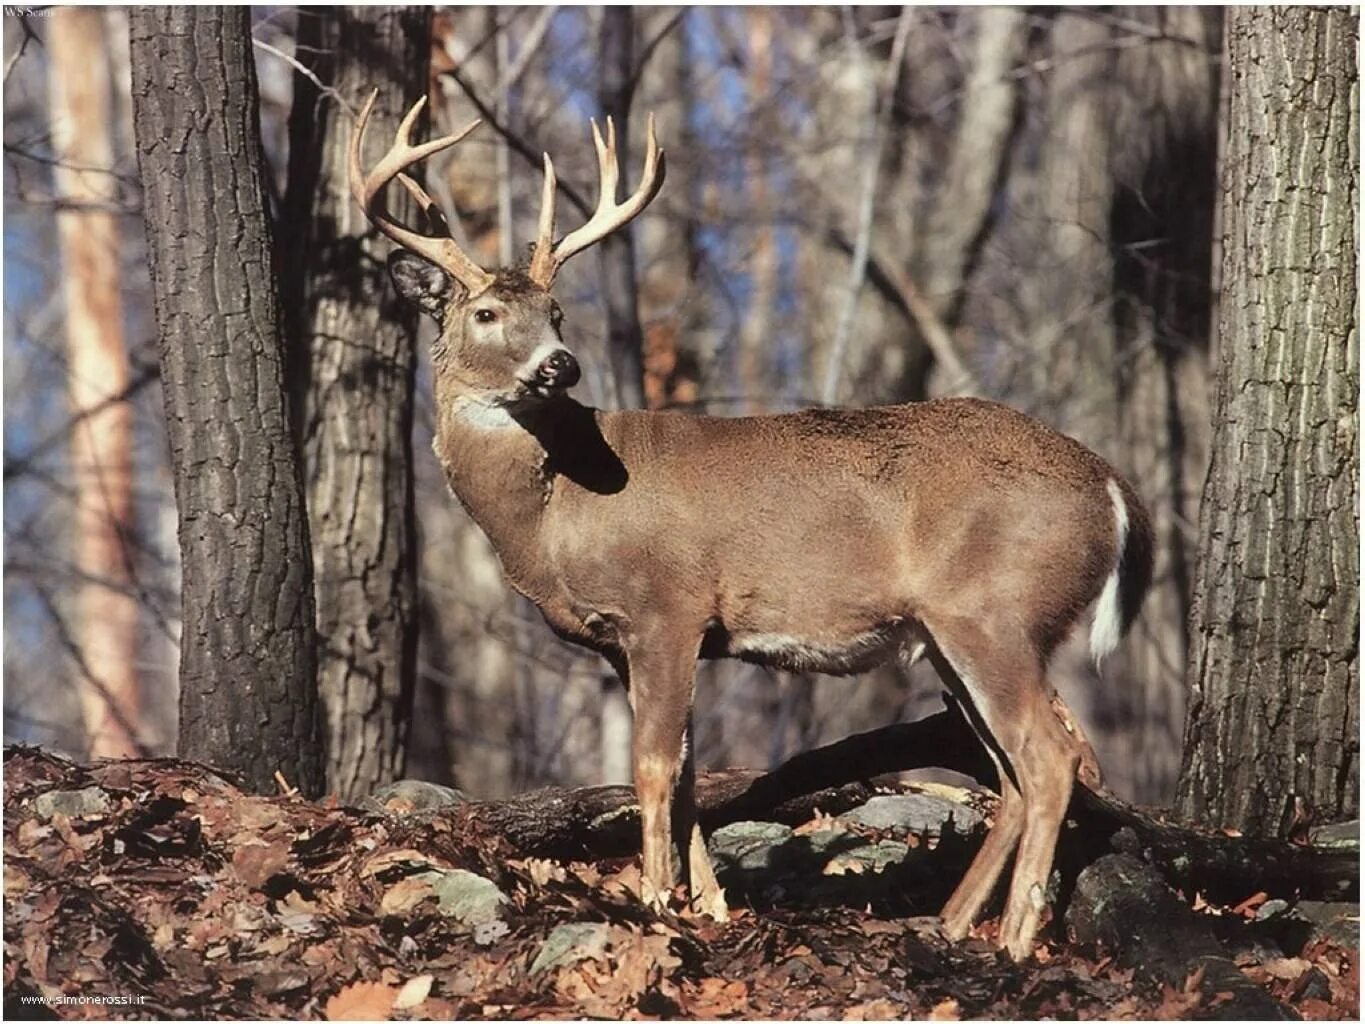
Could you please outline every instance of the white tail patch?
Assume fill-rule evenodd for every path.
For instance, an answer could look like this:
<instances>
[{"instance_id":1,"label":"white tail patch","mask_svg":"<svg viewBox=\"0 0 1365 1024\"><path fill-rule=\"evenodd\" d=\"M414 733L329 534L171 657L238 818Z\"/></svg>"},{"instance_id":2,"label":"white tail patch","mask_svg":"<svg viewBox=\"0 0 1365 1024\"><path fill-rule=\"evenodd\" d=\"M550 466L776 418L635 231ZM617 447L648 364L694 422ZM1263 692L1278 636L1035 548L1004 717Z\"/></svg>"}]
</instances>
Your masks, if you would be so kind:
<instances>
[{"instance_id":1,"label":"white tail patch","mask_svg":"<svg viewBox=\"0 0 1365 1024\"><path fill-rule=\"evenodd\" d=\"M1097 665L1116 648L1122 633L1122 616L1119 599L1120 569L1129 526L1129 517L1122 493L1115 480L1110 479L1107 484L1107 490L1112 502L1115 516L1117 537L1115 567L1107 579L1096 604L1090 635L1090 648L1092 656Z\"/></svg>"}]
</instances>

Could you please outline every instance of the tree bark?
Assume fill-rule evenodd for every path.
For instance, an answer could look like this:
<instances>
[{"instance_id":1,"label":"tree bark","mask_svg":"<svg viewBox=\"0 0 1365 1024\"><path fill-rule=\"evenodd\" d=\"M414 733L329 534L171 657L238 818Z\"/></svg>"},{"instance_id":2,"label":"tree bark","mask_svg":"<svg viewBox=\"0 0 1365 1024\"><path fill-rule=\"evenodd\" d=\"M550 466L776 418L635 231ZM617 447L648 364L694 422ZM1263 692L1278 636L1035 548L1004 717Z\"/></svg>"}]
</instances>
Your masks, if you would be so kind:
<instances>
[{"instance_id":1,"label":"tree bark","mask_svg":"<svg viewBox=\"0 0 1365 1024\"><path fill-rule=\"evenodd\" d=\"M179 750L239 772L260 790L273 789L276 770L307 794L318 793L323 781L316 698L316 644L310 551L300 471L290 430L272 239L258 121L258 98L247 8L152 8L135 8L130 19L135 127L183 565L180 723Z\"/></svg>"},{"instance_id":2,"label":"tree bark","mask_svg":"<svg viewBox=\"0 0 1365 1024\"><path fill-rule=\"evenodd\" d=\"M603 301L607 312L608 350L618 408L642 408L644 401L643 334L639 318L634 238L630 229L613 233L599 244ZM599 43L599 67L598 102L603 116L614 120L622 181L620 195L630 195L632 180L629 120L634 88L635 16L631 6L615 6L602 9Z\"/></svg>"},{"instance_id":3,"label":"tree bark","mask_svg":"<svg viewBox=\"0 0 1365 1024\"><path fill-rule=\"evenodd\" d=\"M296 72L290 124L290 167L284 214L284 307L289 313L290 381L304 462L319 638L318 683L325 728L327 788L351 800L403 774L416 676L416 545L412 447L417 315L388 288L384 257L389 246L372 230L348 190L347 154L353 123L339 101L358 111L374 88L380 93L370 127L371 159L390 141L401 117L426 88L430 48L429 9L383 7L300 8L298 59L336 94L326 96L308 76ZM395 188L388 198L395 217L415 224L415 203Z\"/></svg>"},{"instance_id":4,"label":"tree bark","mask_svg":"<svg viewBox=\"0 0 1365 1024\"><path fill-rule=\"evenodd\" d=\"M134 531L132 495L132 407L123 399L130 385L129 362L124 340L119 273L121 245L117 220L109 62L101 10L94 8L59 8L54 12L49 37L51 110L55 189L60 205L56 220L62 260L68 359L68 387L73 420L71 449L76 565L81 578L75 634L86 678L81 694L88 750L91 757L126 757L145 752L140 742L141 704L137 670L138 604L131 591L131 553L127 541Z\"/></svg>"},{"instance_id":5,"label":"tree bark","mask_svg":"<svg viewBox=\"0 0 1365 1024\"><path fill-rule=\"evenodd\" d=\"M1219 367L1212 463L1204 490L1190 677L1191 700L1178 798L1178 809L1192 820L1267 835L1286 835L1305 817L1322 821L1354 816L1359 808L1358 353L1357 289L1358 99L1355 16L1345 8L1229 8L1225 39L1228 121L1222 190L1224 236L1219 334Z\"/></svg>"}]
</instances>

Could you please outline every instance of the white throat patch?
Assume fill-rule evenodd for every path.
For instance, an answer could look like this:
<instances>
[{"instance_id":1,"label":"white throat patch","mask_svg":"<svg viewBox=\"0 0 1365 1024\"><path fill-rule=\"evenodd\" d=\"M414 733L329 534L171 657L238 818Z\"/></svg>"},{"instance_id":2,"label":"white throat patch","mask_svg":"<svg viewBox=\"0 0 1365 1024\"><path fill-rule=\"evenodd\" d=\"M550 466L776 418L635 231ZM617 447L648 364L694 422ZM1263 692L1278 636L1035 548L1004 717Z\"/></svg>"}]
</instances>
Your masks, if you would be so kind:
<instances>
[{"instance_id":1,"label":"white throat patch","mask_svg":"<svg viewBox=\"0 0 1365 1024\"><path fill-rule=\"evenodd\" d=\"M451 405L450 414L465 425L481 430L495 431L517 426L516 422L511 416L504 403L465 396L456 399Z\"/></svg>"}]
</instances>

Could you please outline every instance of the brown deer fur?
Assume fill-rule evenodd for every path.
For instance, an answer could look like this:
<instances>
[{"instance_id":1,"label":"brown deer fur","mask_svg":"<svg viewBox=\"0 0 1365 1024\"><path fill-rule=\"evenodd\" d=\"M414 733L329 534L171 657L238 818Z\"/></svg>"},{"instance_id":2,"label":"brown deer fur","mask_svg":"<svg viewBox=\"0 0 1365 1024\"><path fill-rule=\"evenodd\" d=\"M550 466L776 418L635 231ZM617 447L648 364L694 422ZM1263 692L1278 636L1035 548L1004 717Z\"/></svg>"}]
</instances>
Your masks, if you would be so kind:
<instances>
[{"instance_id":1,"label":"brown deer fur","mask_svg":"<svg viewBox=\"0 0 1365 1024\"><path fill-rule=\"evenodd\" d=\"M438 318L443 328L434 349L437 432L434 448L454 493L493 543L512 586L536 603L558 636L604 654L628 688L634 715L634 771L641 806L646 897L663 906L675 882L673 838L683 847L682 873L696 907L721 918L726 910L694 818L690 732L695 663L699 657L732 657L792 669L849 675L891 658L927 653L946 684L958 694L1000 770L1002 800L996 824L942 913L948 935L964 936L1018 847L999 940L1016 958L1027 955L1039 925L1056 839L1078 765L1094 771L1093 755L1045 678L1049 656L1094 608L1091 647L1101 657L1131 622L1151 576L1151 528L1140 501L1112 467L1081 445L1015 410L972 398L862 410L823 410L734 419L661 412L604 412L584 407L565 394L579 374L559 335L560 312L544 281L515 268L460 284L425 259L399 252L390 263L398 290Z\"/></svg>"}]
</instances>

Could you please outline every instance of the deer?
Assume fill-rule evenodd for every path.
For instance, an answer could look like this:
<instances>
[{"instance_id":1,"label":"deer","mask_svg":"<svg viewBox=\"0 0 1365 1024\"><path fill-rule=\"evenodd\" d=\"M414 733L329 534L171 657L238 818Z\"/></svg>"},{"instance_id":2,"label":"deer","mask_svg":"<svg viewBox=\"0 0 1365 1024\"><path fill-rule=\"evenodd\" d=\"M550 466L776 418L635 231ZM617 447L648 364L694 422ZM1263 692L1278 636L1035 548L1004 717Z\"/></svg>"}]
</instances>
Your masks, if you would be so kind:
<instances>
[{"instance_id":1,"label":"deer","mask_svg":"<svg viewBox=\"0 0 1365 1024\"><path fill-rule=\"evenodd\" d=\"M436 418L433 448L455 497L490 540L510 586L535 604L557 637L603 655L626 688L633 716L632 765L642 831L642 898L660 912L682 893L693 911L726 922L727 904L707 855L694 795L693 695L698 659L731 658L782 669L847 676L894 659L929 660L993 759L1001 795L994 823L941 913L944 935L964 939L986 906L1012 853L1016 855L996 942L1017 960L1028 957L1041 924L1058 836L1076 777L1094 756L1048 679L1049 659L1072 633L1085 630L1096 663L1112 652L1137 615L1152 576L1152 522L1132 486L1097 453L1019 411L979 398L948 398L880 408L816 408L770 415L719 417L673 411L597 410L568 395L582 373L565 340L552 285L565 262L637 218L664 185L665 160L650 116L639 187L618 202L619 166L613 122L590 124L599 173L598 204L584 225L555 240L555 167L546 153L537 235L526 262L489 271L460 249L438 204L406 171L464 139L480 122L449 136L414 145L411 134L426 99L418 99L401 122L390 147L368 172L361 167L364 135L377 92L358 116L349 146L350 190L371 224L398 246L387 262L396 292L434 319L440 331L431 348ZM382 196L396 180L427 214L421 229L402 225L387 212Z\"/></svg>"}]
</instances>

